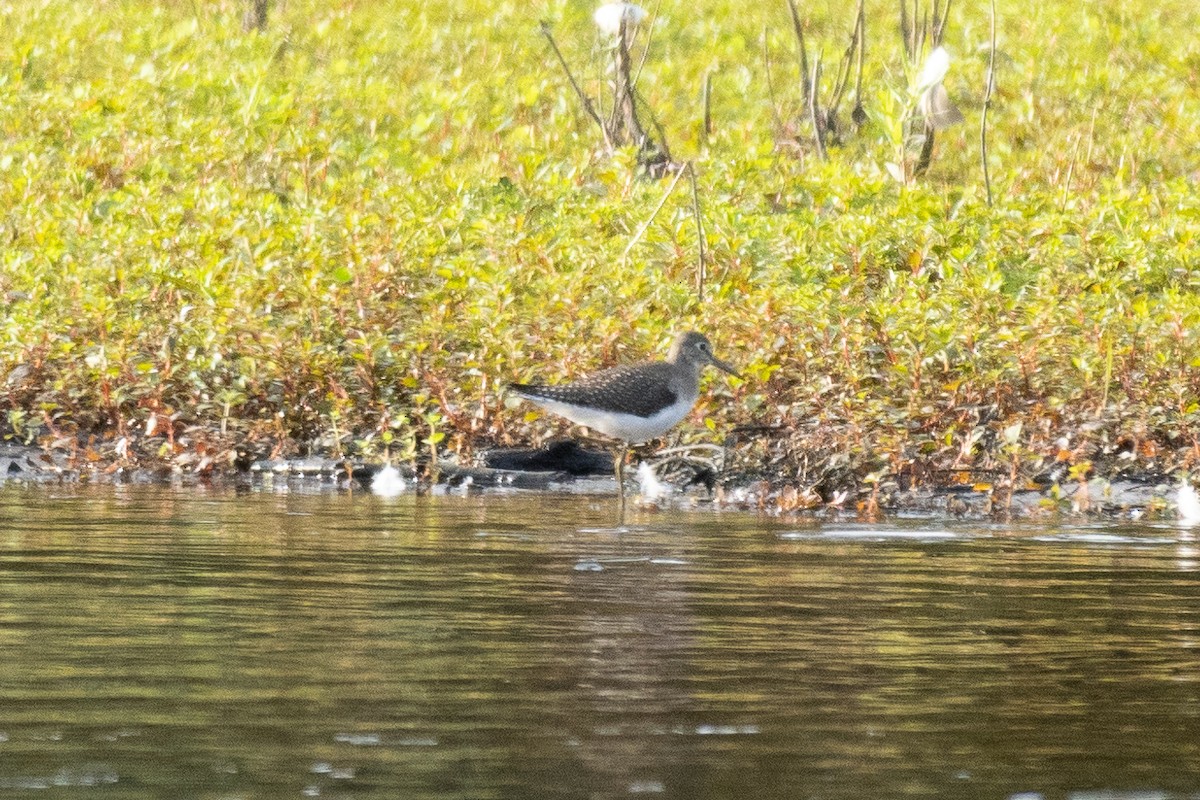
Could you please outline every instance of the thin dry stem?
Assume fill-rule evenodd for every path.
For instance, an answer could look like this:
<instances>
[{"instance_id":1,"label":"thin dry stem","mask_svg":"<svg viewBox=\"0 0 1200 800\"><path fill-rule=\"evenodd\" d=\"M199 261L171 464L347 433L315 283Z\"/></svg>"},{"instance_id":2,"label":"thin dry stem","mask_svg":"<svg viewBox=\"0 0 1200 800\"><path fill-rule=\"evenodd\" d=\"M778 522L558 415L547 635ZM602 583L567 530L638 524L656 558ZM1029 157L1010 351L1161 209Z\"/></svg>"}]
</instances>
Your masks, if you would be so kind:
<instances>
[{"instance_id":1,"label":"thin dry stem","mask_svg":"<svg viewBox=\"0 0 1200 800\"><path fill-rule=\"evenodd\" d=\"M993 197L988 160L987 123L995 82L996 21L995 0L991 0L990 5L991 16L990 27L990 50L985 92L982 109L980 134L981 142L981 157L987 202L990 208L993 204Z\"/></svg>"},{"instance_id":2,"label":"thin dry stem","mask_svg":"<svg viewBox=\"0 0 1200 800\"><path fill-rule=\"evenodd\" d=\"M809 109L811 121L814 128L814 134L818 153L821 159L828 159L824 139L824 128L820 121L818 97L819 82L822 69L821 60L819 56L814 65L811 80L809 96Z\"/></svg>"},{"instance_id":3,"label":"thin dry stem","mask_svg":"<svg viewBox=\"0 0 1200 800\"><path fill-rule=\"evenodd\" d=\"M261 30L265 29L268 19L269 5L269 0L250 0L245 11L243 18L243 30L247 32L254 30Z\"/></svg>"},{"instance_id":4,"label":"thin dry stem","mask_svg":"<svg viewBox=\"0 0 1200 800\"><path fill-rule=\"evenodd\" d=\"M940 21L937 25L934 33L933 42L934 47L940 46L943 42L945 31L949 16L952 0L947 0L945 7L942 10Z\"/></svg>"},{"instance_id":5,"label":"thin dry stem","mask_svg":"<svg viewBox=\"0 0 1200 800\"><path fill-rule=\"evenodd\" d=\"M675 177L650 215L639 228L625 249L622 254L622 262L627 263L628 255L641 239L644 235L646 231L663 207L684 174L685 170L680 169L676 171Z\"/></svg>"},{"instance_id":6,"label":"thin dry stem","mask_svg":"<svg viewBox=\"0 0 1200 800\"><path fill-rule=\"evenodd\" d=\"M809 103L809 87L807 81L809 74L808 54L803 30L803 26L795 0L787 0L793 24L794 32L798 42L801 82L803 88L805 105Z\"/></svg>"},{"instance_id":7,"label":"thin dry stem","mask_svg":"<svg viewBox=\"0 0 1200 800\"><path fill-rule=\"evenodd\" d=\"M637 84L648 57L653 39L653 32L654 26L661 4L661 0L656 5L654 10L651 15L647 28L647 39L642 51L638 66L634 74L631 85L636 88Z\"/></svg>"},{"instance_id":8,"label":"thin dry stem","mask_svg":"<svg viewBox=\"0 0 1200 800\"><path fill-rule=\"evenodd\" d=\"M707 144L708 138L713 133L711 111L712 71L711 69L705 73L704 83L702 92L703 120L701 132L701 142Z\"/></svg>"},{"instance_id":9,"label":"thin dry stem","mask_svg":"<svg viewBox=\"0 0 1200 800\"><path fill-rule=\"evenodd\" d=\"M583 91L573 74L553 36L548 22L542 21L541 26L541 31L550 44L571 85L585 110L600 128L607 148L611 150L613 146L609 130L596 110L592 101Z\"/></svg>"},{"instance_id":10,"label":"thin dry stem","mask_svg":"<svg viewBox=\"0 0 1200 800\"><path fill-rule=\"evenodd\" d=\"M641 100L641 105L649 115L651 123L658 135L658 143L653 143L647 142L642 148L643 152L649 152L653 150L658 150L668 166L674 160L668 146L665 131L651 107L644 100L640 95L636 95L635 100Z\"/></svg>"},{"instance_id":11,"label":"thin dry stem","mask_svg":"<svg viewBox=\"0 0 1200 800\"><path fill-rule=\"evenodd\" d=\"M858 20L859 40L856 83L855 88L855 105L852 115L855 124L861 125L867 120L862 103L862 86L864 67L865 45L865 0L859 0L858 9Z\"/></svg>"},{"instance_id":12,"label":"thin dry stem","mask_svg":"<svg viewBox=\"0 0 1200 800\"><path fill-rule=\"evenodd\" d=\"M768 42L768 29L764 27L762 36L765 73L769 99L777 136L782 135L784 128L774 88Z\"/></svg>"},{"instance_id":13,"label":"thin dry stem","mask_svg":"<svg viewBox=\"0 0 1200 800\"><path fill-rule=\"evenodd\" d=\"M839 68L831 100L825 114L827 131L836 131L836 116L845 92L849 84L849 78L853 70L856 50L860 47L860 37L862 20L861 16L856 16L855 24L851 34L850 41Z\"/></svg>"},{"instance_id":14,"label":"thin dry stem","mask_svg":"<svg viewBox=\"0 0 1200 800\"><path fill-rule=\"evenodd\" d=\"M703 304L706 275L706 238L703 223L695 171L694 162L688 162L687 169L691 184L694 217L698 240L697 289L697 301Z\"/></svg>"}]
</instances>

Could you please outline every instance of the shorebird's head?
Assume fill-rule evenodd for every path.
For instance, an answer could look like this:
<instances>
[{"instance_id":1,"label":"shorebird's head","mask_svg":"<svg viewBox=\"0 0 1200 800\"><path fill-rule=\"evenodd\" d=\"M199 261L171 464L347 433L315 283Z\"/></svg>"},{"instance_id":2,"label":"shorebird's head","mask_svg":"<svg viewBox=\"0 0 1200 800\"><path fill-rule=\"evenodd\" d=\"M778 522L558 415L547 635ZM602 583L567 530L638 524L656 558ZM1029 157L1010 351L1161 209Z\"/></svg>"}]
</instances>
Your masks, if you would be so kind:
<instances>
[{"instance_id":1,"label":"shorebird's head","mask_svg":"<svg viewBox=\"0 0 1200 800\"><path fill-rule=\"evenodd\" d=\"M673 344L668 357L669 361L676 364L685 363L693 366L698 373L706 365L712 365L736 377L740 377L733 367L715 356L708 340L704 335L697 332L685 332L677 337Z\"/></svg>"}]
</instances>

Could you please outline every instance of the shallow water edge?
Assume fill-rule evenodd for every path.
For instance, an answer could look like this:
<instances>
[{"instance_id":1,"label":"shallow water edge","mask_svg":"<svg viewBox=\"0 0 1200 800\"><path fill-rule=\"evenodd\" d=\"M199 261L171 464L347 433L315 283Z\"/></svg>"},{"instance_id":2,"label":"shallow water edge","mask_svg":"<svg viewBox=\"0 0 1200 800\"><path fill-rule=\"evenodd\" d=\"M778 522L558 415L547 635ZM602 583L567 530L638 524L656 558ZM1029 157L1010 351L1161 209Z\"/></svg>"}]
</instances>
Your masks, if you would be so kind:
<instances>
[{"instance_id":1,"label":"shallow water edge","mask_svg":"<svg viewBox=\"0 0 1200 800\"><path fill-rule=\"evenodd\" d=\"M772 515L844 518L847 514L869 520L894 515L916 514L953 519L1054 518L1140 520L1174 520L1178 481L1159 474L1118 475L1057 483L1028 483L1018 491L986 483L944 483L902 488L895 481L823 495L814 489L799 489L783 480L756 479L727 472L698 481L692 472L659 469L647 472L647 460L637 469L628 469L627 495L641 507L753 511ZM523 470L462 466L447 460L431 470L426 464L418 475L409 464L390 471L396 480L383 492L376 480L382 465L328 458L294 458L247 462L241 469L212 467L199 471L160 466L131 468L112 463L84 465L33 447L5 445L0 446L0 484L67 485L150 485L278 492L366 492L432 495L531 492L567 495L616 495L616 484L606 467L581 475L555 469Z\"/></svg>"}]
</instances>

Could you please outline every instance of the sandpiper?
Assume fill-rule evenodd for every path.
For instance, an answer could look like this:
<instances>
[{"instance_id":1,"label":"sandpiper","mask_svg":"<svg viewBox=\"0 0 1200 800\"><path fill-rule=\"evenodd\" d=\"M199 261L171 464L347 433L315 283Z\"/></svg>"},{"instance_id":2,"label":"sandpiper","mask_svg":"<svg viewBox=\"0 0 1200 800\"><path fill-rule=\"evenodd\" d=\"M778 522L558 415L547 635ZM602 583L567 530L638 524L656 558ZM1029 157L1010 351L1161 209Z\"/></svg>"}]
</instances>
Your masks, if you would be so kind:
<instances>
[{"instance_id":1,"label":"sandpiper","mask_svg":"<svg viewBox=\"0 0 1200 800\"><path fill-rule=\"evenodd\" d=\"M623 507L624 502L623 485L623 465L629 446L660 436L682 420L693 407L699 396L699 377L705 365L712 365L736 377L740 377L733 367L716 357L707 338L698 332L685 332L675 339L666 360L614 367L591 374L573 383L557 385L529 384L509 384L514 392L551 412L623 442L614 466Z\"/></svg>"}]
</instances>

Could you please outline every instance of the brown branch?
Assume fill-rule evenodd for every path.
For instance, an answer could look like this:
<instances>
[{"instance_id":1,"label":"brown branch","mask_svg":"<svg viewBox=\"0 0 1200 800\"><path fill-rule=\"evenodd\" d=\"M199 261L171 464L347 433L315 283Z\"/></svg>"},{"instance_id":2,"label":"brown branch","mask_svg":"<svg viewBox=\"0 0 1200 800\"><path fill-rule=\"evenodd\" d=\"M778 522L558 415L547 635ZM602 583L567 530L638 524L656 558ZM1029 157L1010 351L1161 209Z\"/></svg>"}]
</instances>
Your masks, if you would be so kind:
<instances>
[{"instance_id":1,"label":"brown branch","mask_svg":"<svg viewBox=\"0 0 1200 800\"><path fill-rule=\"evenodd\" d=\"M706 277L706 239L703 225L695 171L694 162L689 162L687 166L691 184L694 216L698 239L697 294L697 301L702 304Z\"/></svg>"},{"instance_id":2,"label":"brown branch","mask_svg":"<svg viewBox=\"0 0 1200 800\"><path fill-rule=\"evenodd\" d=\"M919 0L913 0L910 15L910 39L907 45L910 62L914 63L918 61L919 55L920 19Z\"/></svg>"},{"instance_id":3,"label":"brown branch","mask_svg":"<svg viewBox=\"0 0 1200 800\"><path fill-rule=\"evenodd\" d=\"M855 26L852 31L850 42L840 65L831 100L825 114L827 131L836 131L836 115L849 83L849 77L853 69L855 52L859 44L861 17L856 16Z\"/></svg>"},{"instance_id":4,"label":"brown branch","mask_svg":"<svg viewBox=\"0 0 1200 800\"><path fill-rule=\"evenodd\" d=\"M981 159L985 184L987 203L990 208L993 204L993 198L988 160L987 123L995 81L996 16L995 0L991 0L990 5L991 14L990 29L990 51L985 94L982 107L980 136L981 140Z\"/></svg>"},{"instance_id":5,"label":"brown branch","mask_svg":"<svg viewBox=\"0 0 1200 800\"><path fill-rule=\"evenodd\" d=\"M942 11L941 19L935 30L933 41L933 46L936 47L942 44L952 2L952 0L946 0L946 4Z\"/></svg>"},{"instance_id":6,"label":"brown branch","mask_svg":"<svg viewBox=\"0 0 1200 800\"><path fill-rule=\"evenodd\" d=\"M773 83L769 52L767 35L768 31L764 25L763 34L763 53L766 76L768 95L770 101L773 119L776 127L776 135L779 136L783 134L783 122L779 111Z\"/></svg>"},{"instance_id":7,"label":"brown branch","mask_svg":"<svg viewBox=\"0 0 1200 800\"><path fill-rule=\"evenodd\" d=\"M638 163L652 176L660 176L673 167L664 129L647 104L637 93L631 71L632 58L630 50L629 21L622 18L612 53L613 61L613 103L611 116L605 123L571 77L572 84L603 132L609 149L630 144L636 145ZM648 114L658 136L658 142L645 131L638 113L638 102ZM566 64L551 36L547 33L565 69ZM648 49L643 51L643 63Z\"/></svg>"},{"instance_id":8,"label":"brown branch","mask_svg":"<svg viewBox=\"0 0 1200 800\"><path fill-rule=\"evenodd\" d=\"M590 98L585 94L576 80L553 36L548 22L542 20L541 31L549 42L572 87L579 98L585 110L600 128L607 147L611 150L613 146L609 129L597 112Z\"/></svg>"},{"instance_id":9,"label":"brown branch","mask_svg":"<svg viewBox=\"0 0 1200 800\"><path fill-rule=\"evenodd\" d=\"M250 0L243 16L243 29L246 33L252 30L261 30L265 29L267 23L269 7L269 0Z\"/></svg>"},{"instance_id":10,"label":"brown branch","mask_svg":"<svg viewBox=\"0 0 1200 800\"><path fill-rule=\"evenodd\" d=\"M626 34L627 30L627 20L622 19L620 26L615 54L614 75L614 107L613 138L620 143L633 143L641 150L645 149L647 136L636 113L636 101L630 71L631 58ZM623 132L624 136L617 136L616 131Z\"/></svg>"},{"instance_id":11,"label":"brown branch","mask_svg":"<svg viewBox=\"0 0 1200 800\"><path fill-rule=\"evenodd\" d=\"M801 81L805 94L804 98L805 104L809 103L807 78L809 74L808 58L803 28L795 0L787 0L793 24L793 29L798 41L799 50Z\"/></svg>"},{"instance_id":12,"label":"brown branch","mask_svg":"<svg viewBox=\"0 0 1200 800\"><path fill-rule=\"evenodd\" d=\"M703 120L701 134L701 141L706 144L709 136L712 134L711 101L712 83L712 69L706 72L702 93L703 115Z\"/></svg>"},{"instance_id":13,"label":"brown branch","mask_svg":"<svg viewBox=\"0 0 1200 800\"><path fill-rule=\"evenodd\" d=\"M656 5L654 11L651 16L647 28L648 31L646 44L643 47L641 56L639 63L632 80L632 85L635 89L643 69L647 60L653 38L653 32L654 24L661 6L661 0Z\"/></svg>"},{"instance_id":14,"label":"brown branch","mask_svg":"<svg viewBox=\"0 0 1200 800\"><path fill-rule=\"evenodd\" d=\"M861 126L868 120L863 106L861 96L864 66L865 44L865 0L859 0L858 8L859 26L859 42L856 83L855 90L855 106L852 112L852 119L856 125Z\"/></svg>"},{"instance_id":15,"label":"brown branch","mask_svg":"<svg viewBox=\"0 0 1200 800\"><path fill-rule=\"evenodd\" d=\"M813 67L809 97L809 111L814 130L818 154L822 160L828 159L824 139L825 132L820 120L818 96L819 82L822 69L821 59L818 57Z\"/></svg>"},{"instance_id":16,"label":"brown branch","mask_svg":"<svg viewBox=\"0 0 1200 800\"><path fill-rule=\"evenodd\" d=\"M649 218L644 221L628 244L622 254L621 260L623 265L627 263L629 254L645 234L647 230L659 213L674 190L679 181L683 175L683 170L677 170L673 180L652 212Z\"/></svg>"},{"instance_id":17,"label":"brown branch","mask_svg":"<svg viewBox=\"0 0 1200 800\"><path fill-rule=\"evenodd\" d=\"M659 138L657 143L651 142L649 147L643 146L643 152L658 150L668 163L673 161L667 142L665 131L650 105L638 94L635 98L647 112ZM645 140L649 142L649 138L643 134Z\"/></svg>"}]
</instances>

